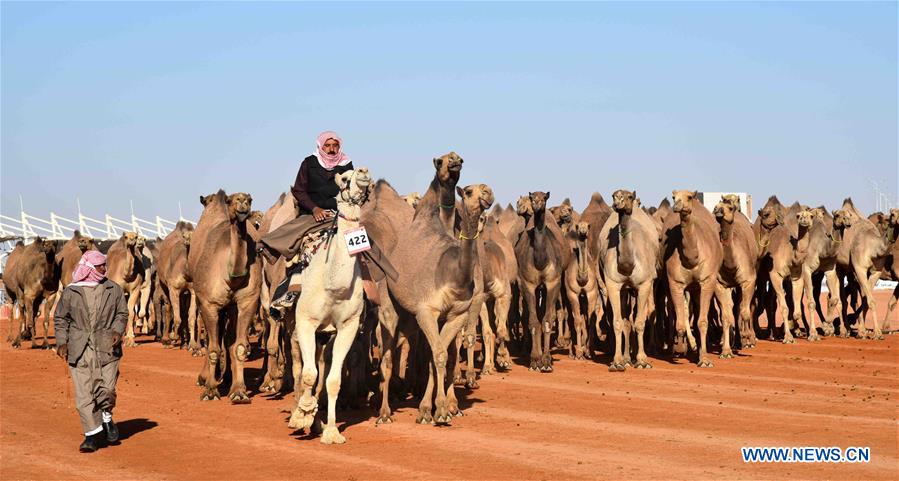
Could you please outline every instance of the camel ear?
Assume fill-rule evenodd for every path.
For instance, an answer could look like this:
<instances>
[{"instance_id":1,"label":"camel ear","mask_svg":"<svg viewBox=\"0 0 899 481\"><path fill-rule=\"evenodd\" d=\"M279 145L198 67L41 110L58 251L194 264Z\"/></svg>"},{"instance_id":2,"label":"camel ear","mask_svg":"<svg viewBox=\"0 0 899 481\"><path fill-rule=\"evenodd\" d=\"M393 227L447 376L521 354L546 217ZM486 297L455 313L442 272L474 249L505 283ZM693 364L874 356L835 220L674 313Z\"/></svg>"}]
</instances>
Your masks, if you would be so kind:
<instances>
[{"instance_id":1,"label":"camel ear","mask_svg":"<svg viewBox=\"0 0 899 481\"><path fill-rule=\"evenodd\" d=\"M201 205L206 206L206 201L205 197L201 195L200 197L200 201Z\"/></svg>"},{"instance_id":2,"label":"camel ear","mask_svg":"<svg viewBox=\"0 0 899 481\"><path fill-rule=\"evenodd\" d=\"M465 195L464 191L461 187L457 186L456 187L457 194L461 197L464 197Z\"/></svg>"},{"instance_id":3,"label":"camel ear","mask_svg":"<svg viewBox=\"0 0 899 481\"><path fill-rule=\"evenodd\" d=\"M693 191L692 195L693 197L694 198L698 198L698 191Z\"/></svg>"},{"instance_id":4,"label":"camel ear","mask_svg":"<svg viewBox=\"0 0 899 481\"><path fill-rule=\"evenodd\" d=\"M637 192L638 191L634 190L631 195L632 195L632 198L637 199Z\"/></svg>"},{"instance_id":5,"label":"camel ear","mask_svg":"<svg viewBox=\"0 0 899 481\"><path fill-rule=\"evenodd\" d=\"M545 200L548 200L550 197L550 192L548 191L547 190Z\"/></svg>"},{"instance_id":6,"label":"camel ear","mask_svg":"<svg viewBox=\"0 0 899 481\"><path fill-rule=\"evenodd\" d=\"M672 192L672 199L675 199L677 192L678 191L674 190Z\"/></svg>"},{"instance_id":7,"label":"camel ear","mask_svg":"<svg viewBox=\"0 0 899 481\"><path fill-rule=\"evenodd\" d=\"M433 158L433 162L435 169L437 169L439 170L441 164L441 160L438 158Z\"/></svg>"}]
</instances>

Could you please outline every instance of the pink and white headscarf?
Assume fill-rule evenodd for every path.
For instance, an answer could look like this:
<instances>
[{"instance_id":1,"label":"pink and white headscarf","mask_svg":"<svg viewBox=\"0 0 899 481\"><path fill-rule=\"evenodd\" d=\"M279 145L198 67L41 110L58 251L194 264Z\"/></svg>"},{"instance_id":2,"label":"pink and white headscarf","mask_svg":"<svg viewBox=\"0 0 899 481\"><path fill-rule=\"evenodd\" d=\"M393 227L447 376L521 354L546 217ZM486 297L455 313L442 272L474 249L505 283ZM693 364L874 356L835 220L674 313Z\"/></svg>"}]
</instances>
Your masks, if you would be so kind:
<instances>
[{"instance_id":1,"label":"pink and white headscarf","mask_svg":"<svg viewBox=\"0 0 899 481\"><path fill-rule=\"evenodd\" d=\"M315 156L322 167L329 171L333 170L336 166L344 166L351 162L351 159L344 154L342 150L343 143L338 134L332 131L324 131L317 138L316 144L316 149L313 155ZM335 140L339 143L337 153L332 155L326 153L322 150L325 143L331 139Z\"/></svg>"},{"instance_id":2,"label":"pink and white headscarf","mask_svg":"<svg viewBox=\"0 0 899 481\"><path fill-rule=\"evenodd\" d=\"M89 250L84 253L81 258L73 273L73 282L69 285L82 286L96 286L107 277L96 270L96 266L102 265L106 263L106 256L100 252L95 250Z\"/></svg>"}]
</instances>

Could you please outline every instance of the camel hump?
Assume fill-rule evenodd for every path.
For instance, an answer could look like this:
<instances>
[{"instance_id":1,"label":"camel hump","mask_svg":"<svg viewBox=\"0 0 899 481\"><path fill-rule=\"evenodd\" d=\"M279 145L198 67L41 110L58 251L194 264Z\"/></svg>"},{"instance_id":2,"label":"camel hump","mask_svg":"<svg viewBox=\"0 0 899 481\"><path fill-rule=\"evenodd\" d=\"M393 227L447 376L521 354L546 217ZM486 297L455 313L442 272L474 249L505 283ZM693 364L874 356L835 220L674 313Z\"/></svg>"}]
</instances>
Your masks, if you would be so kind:
<instances>
[{"instance_id":1,"label":"camel hump","mask_svg":"<svg viewBox=\"0 0 899 481\"><path fill-rule=\"evenodd\" d=\"M605 204L604 198L603 198L602 194L598 192L594 192L591 197L590 203L592 204L596 204L600 205Z\"/></svg>"}]
</instances>

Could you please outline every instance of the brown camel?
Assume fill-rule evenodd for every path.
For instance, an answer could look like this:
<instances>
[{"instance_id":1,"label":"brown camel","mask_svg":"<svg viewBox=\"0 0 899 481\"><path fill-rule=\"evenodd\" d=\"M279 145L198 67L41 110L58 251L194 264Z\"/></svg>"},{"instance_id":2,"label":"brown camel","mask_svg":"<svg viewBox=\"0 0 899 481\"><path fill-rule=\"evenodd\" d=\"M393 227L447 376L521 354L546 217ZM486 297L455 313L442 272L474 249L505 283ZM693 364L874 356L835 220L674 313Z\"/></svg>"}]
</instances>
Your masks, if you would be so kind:
<instances>
[{"instance_id":1,"label":"brown camel","mask_svg":"<svg viewBox=\"0 0 899 481\"><path fill-rule=\"evenodd\" d=\"M396 310L389 296L386 278L378 281L379 296L382 304L377 309L379 327L377 331L380 354L380 385L381 405L376 424L389 423L394 420L390 406L391 384L395 370L400 385L405 388L407 366L411 345L410 340L416 337L418 329L413 316L400 314ZM414 209L384 180L379 180L374 185L369 202L363 207L361 216L362 221L370 235L377 242L385 256L392 258L399 236L409 228L415 213ZM398 364L393 364L398 349L400 350Z\"/></svg>"},{"instance_id":2,"label":"brown camel","mask_svg":"<svg viewBox=\"0 0 899 481\"><path fill-rule=\"evenodd\" d=\"M423 423L449 424L453 415L459 412L453 384L446 382L448 348L469 319L478 261L475 238L480 214L493 204L493 194L488 186L475 185L456 190L462 197L460 213L462 217L459 238L453 237L453 222L455 215L455 197L446 192L447 187L457 183L462 161L454 152L434 161L437 172L429 190L422 198L410 227L398 239L394 255L391 259L399 275L396 281L388 279L389 292L396 306L414 315L431 349L432 357L428 385L420 404L418 422ZM432 401L436 384L436 407L432 418ZM441 164L448 164L448 170Z\"/></svg>"},{"instance_id":3,"label":"brown camel","mask_svg":"<svg viewBox=\"0 0 899 481\"><path fill-rule=\"evenodd\" d=\"M809 233L809 241L808 250L802 268L802 272L808 317L810 323L808 340L813 342L820 340L817 330L816 315L821 321L820 325L826 335L832 335L834 331L833 321L835 313L842 312L840 297L840 283L836 268L836 260L842 240L840 231L834 228L834 219L823 206L812 210L814 217L813 223ZM828 288L828 308L826 316L818 313L817 301L820 297L821 276L826 279Z\"/></svg>"},{"instance_id":4,"label":"brown camel","mask_svg":"<svg viewBox=\"0 0 899 481\"><path fill-rule=\"evenodd\" d=\"M889 247L885 267L893 281L899 281L899 208L895 209L891 209L886 234L886 240ZM889 318L899 300L899 283L894 289L884 317L884 328L885 330Z\"/></svg>"},{"instance_id":5,"label":"brown camel","mask_svg":"<svg viewBox=\"0 0 899 481\"><path fill-rule=\"evenodd\" d=\"M707 347L708 313L712 297L715 291L719 271L723 256L723 252L719 237L719 228L715 219L699 201L695 191L679 190L673 192L674 206L673 213L666 218L664 238L664 259L669 288L669 293L676 315L676 335L674 351L681 354L686 353L685 336L691 349L696 349L696 342L693 335L685 301L685 290L690 289L694 302L698 299L698 307L692 316L698 322L700 335L699 367L712 367L714 363L708 358Z\"/></svg>"},{"instance_id":6,"label":"brown camel","mask_svg":"<svg viewBox=\"0 0 899 481\"><path fill-rule=\"evenodd\" d=\"M764 271L776 295L778 308L784 321L784 343L795 343L795 336L799 334L799 324L802 312L802 296L804 285L802 274L802 266L808 256L810 237L808 233L812 226L815 215L811 210L794 203L783 215L783 222L769 231L765 257L758 268ZM793 310L791 315L787 301L785 283L788 279L791 284ZM769 326L774 326L774 317L769 316Z\"/></svg>"},{"instance_id":7,"label":"brown camel","mask_svg":"<svg viewBox=\"0 0 899 481\"><path fill-rule=\"evenodd\" d=\"M125 232L109 249L107 256L107 277L122 288L128 300L128 310L129 316L125 335L123 341L124 346L134 347L137 345L135 341L134 323L137 316L136 307L140 299L140 290L142 286L145 273L142 255L138 246L138 234L134 232Z\"/></svg>"},{"instance_id":8,"label":"brown camel","mask_svg":"<svg viewBox=\"0 0 899 481\"><path fill-rule=\"evenodd\" d=\"M531 338L531 354L530 369L546 372L552 372L551 339L553 320L556 314L555 307L561 292L562 276L566 267L569 254L567 243L551 214L546 211L546 203L551 193L538 191L528 194L533 214L533 225L520 236L515 247L519 270L519 286L525 301L529 319L528 328ZM544 289L545 295L539 307L543 309L542 319L538 319L538 297Z\"/></svg>"},{"instance_id":9,"label":"brown camel","mask_svg":"<svg viewBox=\"0 0 899 481\"><path fill-rule=\"evenodd\" d=\"M74 270L84 253L89 250L97 250L94 241L91 237L82 235L77 229L73 234L73 237L65 243L56 258L56 263L61 266L60 281L60 286L63 288L72 282L72 277Z\"/></svg>"},{"instance_id":10,"label":"brown camel","mask_svg":"<svg viewBox=\"0 0 899 481\"><path fill-rule=\"evenodd\" d=\"M613 212L606 222L599 236L600 263L611 309L615 336L615 354L609 371L624 371L631 362L627 339L623 338L629 334L625 328L622 303L629 290L633 292L631 305L636 312L634 327L637 339L638 352L634 366L639 369L652 367L647 358L644 347L644 331L653 292L654 281L658 275L660 262L660 245L659 240L661 233L651 217L636 205L636 192L618 190L613 193Z\"/></svg>"},{"instance_id":11,"label":"brown camel","mask_svg":"<svg viewBox=\"0 0 899 481\"><path fill-rule=\"evenodd\" d=\"M41 303L47 300L44 310L44 330L42 342L38 347L33 341L32 347L49 348L47 337L50 319L50 307L53 302L52 298L59 286L59 275L55 257L59 247L57 242L38 237L28 246L18 243L7 259L3 279L8 301L12 307L16 302L24 312L24 316L20 315L18 327L13 331L14 322L11 323L8 339L13 348L19 348L23 339L31 339L36 336L35 317L40 309Z\"/></svg>"},{"instance_id":12,"label":"brown camel","mask_svg":"<svg viewBox=\"0 0 899 481\"><path fill-rule=\"evenodd\" d=\"M883 270L889 248L886 241L875 226L856 209L851 199L846 198L843 203L842 208L834 213L835 225L841 224L843 242L838 253L837 260L838 267L852 272L861 291L863 304L857 330L857 336L862 339L869 336L865 325L869 310L873 317L874 329L873 338L880 340L884 339L877 314L876 303L873 293L873 289ZM847 334L849 329L843 329L843 335Z\"/></svg>"},{"instance_id":13,"label":"brown camel","mask_svg":"<svg viewBox=\"0 0 899 481\"><path fill-rule=\"evenodd\" d=\"M202 400L218 399L220 380L215 369L220 365L223 371L231 365L232 381L229 397L233 403L249 403L244 377L244 365L250 352L248 329L258 310L261 285L261 266L256 254L255 228L247 223L252 203L252 197L245 193L227 194L220 189L212 198L206 198L204 211L191 238L191 248L188 253L188 270L206 331L208 355L197 381L203 387Z\"/></svg>"},{"instance_id":14,"label":"brown camel","mask_svg":"<svg viewBox=\"0 0 899 481\"><path fill-rule=\"evenodd\" d=\"M262 262L262 273L263 279L260 292L261 316L265 323L266 354L263 381L259 389L264 392L280 392L284 385L284 376L287 365L287 345L291 345L291 351L295 351L292 358L295 365L299 366L299 344L292 341L292 333L295 325L294 312L291 308L285 315L284 319L278 320L272 318L269 312L273 291L282 281L286 275L286 261L280 256L274 264ZM282 226L299 215L299 210L295 198L283 192L276 201L265 213L259 229L259 235L262 236ZM293 372L295 381L299 379L300 374L298 369ZM294 382L294 390L300 383Z\"/></svg>"},{"instance_id":15,"label":"brown camel","mask_svg":"<svg viewBox=\"0 0 899 481\"><path fill-rule=\"evenodd\" d=\"M194 227L192 223L180 221L175 228L161 243L159 247L159 253L156 264L156 273L162 297L166 305L165 310L159 313L159 319L162 324L162 342L164 346L174 346L179 345L183 318L182 300L187 300L187 317L189 337L188 352L195 356L201 353L197 336L197 306L195 294L188 277L188 258ZM186 292L188 299L183 299ZM170 317L173 323L167 322Z\"/></svg>"},{"instance_id":16,"label":"brown camel","mask_svg":"<svg viewBox=\"0 0 899 481\"><path fill-rule=\"evenodd\" d=\"M723 333L721 358L733 358L730 336L734 323L734 309L733 300L735 292L739 294L738 315L742 349L756 347L757 341L751 320L751 305L757 278L758 245L755 241L749 219L739 211L739 202L735 203L725 195L712 211L720 227L720 240L723 251L723 259L718 275L718 281L716 289L716 297L720 306L723 320Z\"/></svg>"},{"instance_id":17,"label":"brown camel","mask_svg":"<svg viewBox=\"0 0 899 481\"><path fill-rule=\"evenodd\" d=\"M568 238L574 243L574 258L575 262L571 262L565 272L564 283L567 302L570 311L574 319L575 342L570 344L570 357L580 360L587 358L592 358L592 352L588 345L588 321L597 322L599 312L600 290L596 272L593 266L595 262L588 252L588 239L590 226L587 222L581 221L575 224L568 234Z\"/></svg>"}]
</instances>

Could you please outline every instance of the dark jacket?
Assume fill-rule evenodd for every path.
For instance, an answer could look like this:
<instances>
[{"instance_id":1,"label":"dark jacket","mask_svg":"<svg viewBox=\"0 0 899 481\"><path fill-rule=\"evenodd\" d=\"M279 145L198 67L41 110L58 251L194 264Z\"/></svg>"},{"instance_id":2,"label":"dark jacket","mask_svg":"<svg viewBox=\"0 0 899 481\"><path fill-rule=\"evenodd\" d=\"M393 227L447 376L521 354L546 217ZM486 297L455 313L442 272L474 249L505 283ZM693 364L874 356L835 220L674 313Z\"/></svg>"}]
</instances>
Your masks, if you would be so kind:
<instances>
[{"instance_id":1,"label":"dark jacket","mask_svg":"<svg viewBox=\"0 0 899 481\"><path fill-rule=\"evenodd\" d=\"M344 166L336 166L333 170L329 171L322 167L314 155L310 155L302 162L296 178L295 183L291 190L299 205L300 215L307 215L312 213L314 207L333 210L337 210L336 198L340 191L334 180L335 175L354 169L351 162Z\"/></svg>"},{"instance_id":2,"label":"dark jacket","mask_svg":"<svg viewBox=\"0 0 899 481\"><path fill-rule=\"evenodd\" d=\"M106 278L101 284L105 289L102 295L96 323L92 332L84 291L82 287L69 285L63 292L56 309L54 319L55 337L57 345L68 344L68 364L75 364L81 356L89 343L94 349L103 366L122 357L121 344L113 345L112 333L116 333L121 337L125 330L128 318L128 311L124 293L120 286Z\"/></svg>"}]
</instances>

